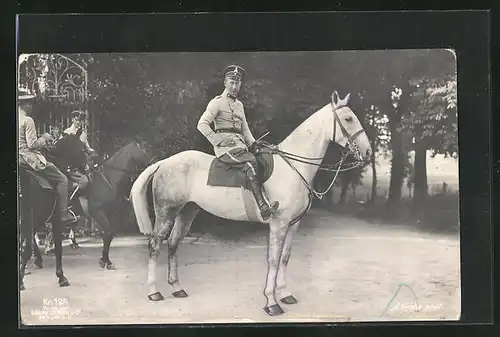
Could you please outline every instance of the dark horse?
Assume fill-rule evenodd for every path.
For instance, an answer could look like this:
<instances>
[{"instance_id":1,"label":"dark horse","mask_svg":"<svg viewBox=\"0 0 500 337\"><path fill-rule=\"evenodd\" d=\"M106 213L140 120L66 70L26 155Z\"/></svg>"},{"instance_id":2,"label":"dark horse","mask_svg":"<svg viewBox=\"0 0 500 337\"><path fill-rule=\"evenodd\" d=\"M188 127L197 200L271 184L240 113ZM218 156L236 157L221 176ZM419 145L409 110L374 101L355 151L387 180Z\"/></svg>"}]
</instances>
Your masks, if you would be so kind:
<instances>
[{"instance_id":1,"label":"dark horse","mask_svg":"<svg viewBox=\"0 0 500 337\"><path fill-rule=\"evenodd\" d=\"M131 178L137 174L139 170L147 164L150 159L137 142L133 141L122 148L92 171L90 182L85 190L84 194L88 201L88 210L83 209L85 216L94 220L102 233L103 243L102 255L98 263L102 268L115 269L109 258L110 247L115 231L108 220L107 211L111 209L120 201L120 197L127 194L126 187L130 184ZM23 286L22 282L26 265L31 257L34 248L38 263L41 263L41 256L33 236L35 229L50 222L55 246L56 272L60 286L68 286L69 283L62 270L62 230L57 212L55 193L51 185L45 179L38 177L35 173L20 169L20 189L21 239L25 246L21 254L20 276L21 280L21 290ZM81 168L86 162L83 144L76 136L66 135L55 144L47 153L47 157L64 173L67 168ZM70 202L75 203L79 201L75 199Z\"/></svg>"}]
</instances>

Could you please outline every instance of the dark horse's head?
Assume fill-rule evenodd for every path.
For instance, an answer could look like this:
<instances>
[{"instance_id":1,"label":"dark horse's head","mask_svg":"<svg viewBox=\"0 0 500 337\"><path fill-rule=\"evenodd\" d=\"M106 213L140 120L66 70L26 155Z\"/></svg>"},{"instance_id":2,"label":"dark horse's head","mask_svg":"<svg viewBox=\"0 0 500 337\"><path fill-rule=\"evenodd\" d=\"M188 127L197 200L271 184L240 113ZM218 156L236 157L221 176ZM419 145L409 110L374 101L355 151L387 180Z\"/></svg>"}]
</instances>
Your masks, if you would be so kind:
<instances>
[{"instance_id":1,"label":"dark horse's head","mask_svg":"<svg viewBox=\"0 0 500 337\"><path fill-rule=\"evenodd\" d=\"M67 167L72 167L80 169L84 168L87 162L87 157L85 149L85 144L75 135L69 134L64 136L56 142L54 146L49 150L47 155L49 160L53 162L57 166L61 169Z\"/></svg>"}]
</instances>

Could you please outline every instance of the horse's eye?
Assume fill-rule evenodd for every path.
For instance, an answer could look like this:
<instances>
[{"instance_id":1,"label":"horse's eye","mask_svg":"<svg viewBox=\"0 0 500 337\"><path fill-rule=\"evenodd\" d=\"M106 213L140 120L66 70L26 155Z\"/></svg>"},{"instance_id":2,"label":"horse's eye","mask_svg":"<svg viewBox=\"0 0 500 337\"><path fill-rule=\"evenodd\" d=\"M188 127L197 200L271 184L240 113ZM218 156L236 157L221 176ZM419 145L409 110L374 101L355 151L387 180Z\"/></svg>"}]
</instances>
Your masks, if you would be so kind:
<instances>
[{"instance_id":1,"label":"horse's eye","mask_svg":"<svg viewBox=\"0 0 500 337\"><path fill-rule=\"evenodd\" d=\"M352 122L353 118L351 117L347 117L345 118L346 122Z\"/></svg>"}]
</instances>

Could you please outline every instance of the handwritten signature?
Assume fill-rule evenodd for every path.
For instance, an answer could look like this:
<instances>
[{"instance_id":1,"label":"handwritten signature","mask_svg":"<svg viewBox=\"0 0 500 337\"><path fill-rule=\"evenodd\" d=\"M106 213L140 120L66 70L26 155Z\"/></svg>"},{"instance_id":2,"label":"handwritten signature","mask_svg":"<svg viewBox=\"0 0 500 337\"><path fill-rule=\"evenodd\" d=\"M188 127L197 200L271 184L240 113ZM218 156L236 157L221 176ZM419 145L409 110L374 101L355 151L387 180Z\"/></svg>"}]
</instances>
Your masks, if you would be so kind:
<instances>
[{"instance_id":1,"label":"handwritten signature","mask_svg":"<svg viewBox=\"0 0 500 337\"><path fill-rule=\"evenodd\" d=\"M383 311L381 315L382 316L386 315L388 311L389 312L399 311L410 312L435 311L441 310L443 306L442 304L432 305L427 304L423 306L418 303L418 297L410 286L404 283L400 283L395 293ZM413 303L408 304L396 303L395 307L390 308L396 299L402 288L406 288L412 293L413 297Z\"/></svg>"}]
</instances>

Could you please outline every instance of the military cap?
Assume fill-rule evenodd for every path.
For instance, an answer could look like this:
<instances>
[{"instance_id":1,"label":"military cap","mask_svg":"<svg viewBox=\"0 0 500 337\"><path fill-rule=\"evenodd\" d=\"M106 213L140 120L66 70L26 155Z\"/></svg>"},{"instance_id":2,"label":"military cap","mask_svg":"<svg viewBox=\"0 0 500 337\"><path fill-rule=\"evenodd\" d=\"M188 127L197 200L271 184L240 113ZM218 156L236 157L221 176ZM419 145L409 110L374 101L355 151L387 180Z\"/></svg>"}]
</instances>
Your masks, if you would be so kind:
<instances>
[{"instance_id":1,"label":"military cap","mask_svg":"<svg viewBox=\"0 0 500 337\"><path fill-rule=\"evenodd\" d=\"M85 113L81 111L77 110L76 110L72 112L71 113L71 118L78 117L82 120L84 119L85 115Z\"/></svg>"},{"instance_id":2,"label":"military cap","mask_svg":"<svg viewBox=\"0 0 500 337\"><path fill-rule=\"evenodd\" d=\"M240 81L245 77L246 73L246 71L241 67L237 65L230 65L224 69L224 78L232 78L236 79Z\"/></svg>"},{"instance_id":3,"label":"military cap","mask_svg":"<svg viewBox=\"0 0 500 337\"><path fill-rule=\"evenodd\" d=\"M23 101L29 101L34 99L36 97L33 95L29 94L29 93L26 89L20 88L18 88L18 100Z\"/></svg>"}]
</instances>

